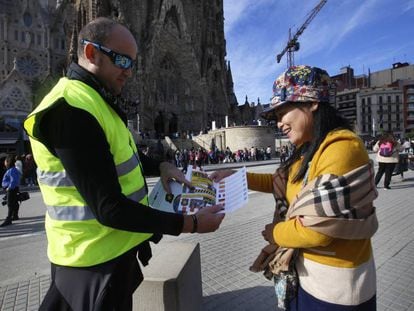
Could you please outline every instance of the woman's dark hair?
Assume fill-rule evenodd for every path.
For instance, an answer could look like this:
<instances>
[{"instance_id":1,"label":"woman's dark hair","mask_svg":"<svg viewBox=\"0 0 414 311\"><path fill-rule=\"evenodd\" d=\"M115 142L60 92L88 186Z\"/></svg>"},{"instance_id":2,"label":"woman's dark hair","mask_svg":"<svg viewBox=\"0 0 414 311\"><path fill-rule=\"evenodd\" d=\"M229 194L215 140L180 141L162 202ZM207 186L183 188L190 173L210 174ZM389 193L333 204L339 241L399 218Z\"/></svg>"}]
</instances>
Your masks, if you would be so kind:
<instances>
[{"instance_id":1,"label":"woman's dark hair","mask_svg":"<svg viewBox=\"0 0 414 311\"><path fill-rule=\"evenodd\" d=\"M396 140L392 132L386 132L380 137L379 141L379 145L380 145L387 142L391 142L393 146L396 145Z\"/></svg>"},{"instance_id":2,"label":"woman's dark hair","mask_svg":"<svg viewBox=\"0 0 414 311\"><path fill-rule=\"evenodd\" d=\"M311 160L328 133L334 130L345 129L352 130L352 127L347 119L339 115L336 109L332 107L329 103L321 102L313 113L313 137L311 142L304 143L300 148L296 148L291 156L281 167L287 172L293 163L299 160L303 155L303 161L298 171L292 181L297 182L303 179L305 175ZM303 107L303 103L302 103L296 107Z\"/></svg>"}]
</instances>

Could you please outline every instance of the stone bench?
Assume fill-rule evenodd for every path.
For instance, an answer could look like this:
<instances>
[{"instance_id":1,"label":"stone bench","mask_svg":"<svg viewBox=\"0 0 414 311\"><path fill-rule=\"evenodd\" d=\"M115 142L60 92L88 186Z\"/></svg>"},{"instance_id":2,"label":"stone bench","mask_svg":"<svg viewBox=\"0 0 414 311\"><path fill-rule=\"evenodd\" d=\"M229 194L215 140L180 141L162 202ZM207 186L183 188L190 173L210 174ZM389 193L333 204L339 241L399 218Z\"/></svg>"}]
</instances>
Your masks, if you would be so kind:
<instances>
[{"instance_id":1,"label":"stone bench","mask_svg":"<svg viewBox=\"0 0 414 311\"><path fill-rule=\"evenodd\" d=\"M200 256L200 249L198 243L192 243L172 242L170 243L162 243L153 247L154 254L148 266L143 269L144 280L135 293L133 297L133 311L201 311L202 295L201 269Z\"/></svg>"}]
</instances>

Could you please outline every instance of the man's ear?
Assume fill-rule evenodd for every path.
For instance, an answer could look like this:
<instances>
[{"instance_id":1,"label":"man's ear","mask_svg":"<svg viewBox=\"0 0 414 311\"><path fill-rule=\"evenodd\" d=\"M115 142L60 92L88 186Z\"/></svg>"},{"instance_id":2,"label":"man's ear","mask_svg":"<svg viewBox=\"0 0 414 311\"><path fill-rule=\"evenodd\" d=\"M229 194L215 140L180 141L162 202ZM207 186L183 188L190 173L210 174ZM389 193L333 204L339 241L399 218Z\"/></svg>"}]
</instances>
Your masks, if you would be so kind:
<instances>
[{"instance_id":1,"label":"man's ear","mask_svg":"<svg viewBox=\"0 0 414 311\"><path fill-rule=\"evenodd\" d=\"M96 60L96 51L95 47L91 44L85 44L84 49L84 58L88 60L90 63L95 64Z\"/></svg>"}]
</instances>

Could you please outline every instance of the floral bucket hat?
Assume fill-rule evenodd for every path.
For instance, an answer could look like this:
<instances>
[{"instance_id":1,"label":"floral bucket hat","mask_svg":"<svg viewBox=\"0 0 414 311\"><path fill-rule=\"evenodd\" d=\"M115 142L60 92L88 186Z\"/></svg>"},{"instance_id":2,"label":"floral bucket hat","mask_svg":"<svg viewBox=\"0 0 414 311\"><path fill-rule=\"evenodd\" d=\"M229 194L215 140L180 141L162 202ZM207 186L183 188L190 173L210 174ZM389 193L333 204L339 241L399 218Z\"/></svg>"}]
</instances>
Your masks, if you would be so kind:
<instances>
[{"instance_id":1,"label":"floral bucket hat","mask_svg":"<svg viewBox=\"0 0 414 311\"><path fill-rule=\"evenodd\" d=\"M286 103L293 102L324 102L329 103L329 91L331 83L328 73L324 70L316 67L312 67L304 65L299 65L297 66L293 66L288 69L277 78L273 85L273 97L269 108L268 108L262 112L261 117L268 120L276 120L275 109Z\"/></svg>"}]
</instances>

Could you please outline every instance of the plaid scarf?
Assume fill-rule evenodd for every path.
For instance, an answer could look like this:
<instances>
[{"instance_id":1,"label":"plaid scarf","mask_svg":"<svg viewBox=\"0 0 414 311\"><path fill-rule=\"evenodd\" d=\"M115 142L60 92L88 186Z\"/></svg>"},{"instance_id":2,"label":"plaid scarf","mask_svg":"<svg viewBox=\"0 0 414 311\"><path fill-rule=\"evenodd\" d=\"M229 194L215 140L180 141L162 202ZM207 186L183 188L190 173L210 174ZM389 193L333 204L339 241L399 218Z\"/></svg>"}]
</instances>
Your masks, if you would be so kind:
<instances>
[{"instance_id":1,"label":"plaid scarf","mask_svg":"<svg viewBox=\"0 0 414 311\"><path fill-rule=\"evenodd\" d=\"M287 220L296 218L306 227L334 238L349 239L364 239L371 238L378 228L378 224L373 203L378 194L374 182L374 175L373 162L371 161L367 164L359 167L341 176L326 174L319 176L305 185L287 210L287 202L285 197L287 180L286 174L279 168L273 176L274 195L276 204L273 222L274 225L283 220L285 212ZM264 271L265 276L270 279L281 271L288 271L297 255L298 250L279 247L273 244L269 244L263 250L250 268L253 272Z\"/></svg>"}]
</instances>

